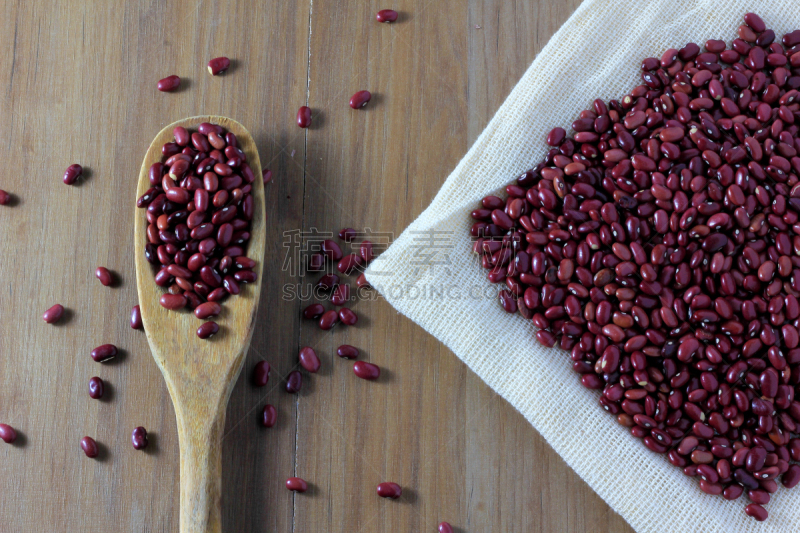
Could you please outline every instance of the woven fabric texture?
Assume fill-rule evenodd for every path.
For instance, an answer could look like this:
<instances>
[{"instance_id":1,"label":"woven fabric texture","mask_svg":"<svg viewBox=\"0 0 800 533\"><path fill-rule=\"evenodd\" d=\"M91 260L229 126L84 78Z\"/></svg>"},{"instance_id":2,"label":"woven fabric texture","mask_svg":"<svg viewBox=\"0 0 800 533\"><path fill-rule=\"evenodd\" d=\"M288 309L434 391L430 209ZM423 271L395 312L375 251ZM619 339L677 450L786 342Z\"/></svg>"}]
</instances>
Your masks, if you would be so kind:
<instances>
[{"instance_id":1,"label":"woven fabric texture","mask_svg":"<svg viewBox=\"0 0 800 533\"><path fill-rule=\"evenodd\" d=\"M636 2L617 0L586 0L546 45L428 207L368 269L367 278L391 305L443 342L480 377L524 415L566 462L617 512L639 533L752 532L788 533L800 530L800 490L779 489L767 507L770 517L761 524L744 515L745 496L734 502L700 492L696 480L687 478L663 456L651 452L598 406L599 393L582 388L565 351L541 347L535 340L533 325L517 314L506 314L496 300L497 287L492 287L471 250L470 213L487 194L497 194L520 173L536 165L548 149L544 142L548 130L557 125L567 128L595 98L620 98L639 83L640 61L647 56L660 57L664 50L714 38L731 43L746 11L757 12L778 36L800 27L799 5L785 1L655 0Z\"/></svg>"}]
</instances>

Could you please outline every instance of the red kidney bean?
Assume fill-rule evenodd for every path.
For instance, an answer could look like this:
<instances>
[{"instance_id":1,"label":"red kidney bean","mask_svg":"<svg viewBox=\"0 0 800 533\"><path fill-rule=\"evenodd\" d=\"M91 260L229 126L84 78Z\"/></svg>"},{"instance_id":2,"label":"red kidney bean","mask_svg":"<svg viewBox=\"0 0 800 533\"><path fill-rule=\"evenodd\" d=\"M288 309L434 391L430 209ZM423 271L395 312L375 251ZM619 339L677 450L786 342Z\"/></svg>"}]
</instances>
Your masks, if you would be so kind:
<instances>
[{"instance_id":1,"label":"red kidney bean","mask_svg":"<svg viewBox=\"0 0 800 533\"><path fill-rule=\"evenodd\" d=\"M176 75L172 75L167 77L160 80L157 85L158 90L164 92L170 92L174 91L179 87L180 83L180 78Z\"/></svg>"},{"instance_id":2,"label":"red kidney bean","mask_svg":"<svg viewBox=\"0 0 800 533\"><path fill-rule=\"evenodd\" d=\"M373 260L373 247L371 241L366 240L361 243L360 250L360 254L359 254L362 259L364 264L367 265Z\"/></svg>"},{"instance_id":3,"label":"red kidney bean","mask_svg":"<svg viewBox=\"0 0 800 533\"><path fill-rule=\"evenodd\" d=\"M83 169L81 165L77 164L71 164L66 170L63 176L63 182L68 185L72 185L81 177L83 173Z\"/></svg>"},{"instance_id":4,"label":"red kidney bean","mask_svg":"<svg viewBox=\"0 0 800 533\"><path fill-rule=\"evenodd\" d=\"M194 311L195 316L200 319L204 319L216 316L221 312L221 306L215 302L205 302L196 307Z\"/></svg>"},{"instance_id":5,"label":"red kidney bean","mask_svg":"<svg viewBox=\"0 0 800 533\"><path fill-rule=\"evenodd\" d=\"M302 347L299 353L299 361L301 366L310 373L316 373L319 369L321 365L320 360L313 348L309 347Z\"/></svg>"},{"instance_id":6,"label":"red kidney bean","mask_svg":"<svg viewBox=\"0 0 800 533\"><path fill-rule=\"evenodd\" d=\"M132 329L143 329L143 324L141 315L140 306L136 305L132 307L130 323Z\"/></svg>"},{"instance_id":7,"label":"red kidney bean","mask_svg":"<svg viewBox=\"0 0 800 533\"><path fill-rule=\"evenodd\" d=\"M352 326L356 324L358 320L358 317L356 313L350 309L346 308L343 308L338 311L339 320L344 324L348 326Z\"/></svg>"},{"instance_id":8,"label":"red kidney bean","mask_svg":"<svg viewBox=\"0 0 800 533\"><path fill-rule=\"evenodd\" d=\"M135 450L140 450L145 449L148 445L147 432L145 428L140 426L133 429L131 439L132 445Z\"/></svg>"},{"instance_id":9,"label":"red kidney bean","mask_svg":"<svg viewBox=\"0 0 800 533\"><path fill-rule=\"evenodd\" d=\"M7 191L1 190L0 191L0 205L6 205L10 202L11 198L11 196Z\"/></svg>"},{"instance_id":10,"label":"red kidney bean","mask_svg":"<svg viewBox=\"0 0 800 533\"><path fill-rule=\"evenodd\" d=\"M397 499L401 497L402 491L401 487L397 483L391 482L381 482L377 487L377 493L380 497L384 498Z\"/></svg>"},{"instance_id":11,"label":"red kidney bean","mask_svg":"<svg viewBox=\"0 0 800 533\"><path fill-rule=\"evenodd\" d=\"M187 306L187 301L186 297L181 294L170 294L168 293L161 296L159 302L161 306L169 310L178 310L183 308Z\"/></svg>"},{"instance_id":12,"label":"red kidney bean","mask_svg":"<svg viewBox=\"0 0 800 533\"><path fill-rule=\"evenodd\" d=\"M322 252L330 259L335 262L341 260L343 256L342 252L339 246L334 241L330 240L324 240L322 244Z\"/></svg>"},{"instance_id":13,"label":"red kidney bean","mask_svg":"<svg viewBox=\"0 0 800 533\"><path fill-rule=\"evenodd\" d=\"M306 106L299 107L297 114L297 125L302 128L307 128L310 126L312 118L312 113L310 108Z\"/></svg>"},{"instance_id":14,"label":"red kidney bean","mask_svg":"<svg viewBox=\"0 0 800 533\"><path fill-rule=\"evenodd\" d=\"M349 102L350 107L354 109L359 109L365 107L371 99L371 92L364 90L362 90L355 93L351 98Z\"/></svg>"},{"instance_id":15,"label":"red kidney bean","mask_svg":"<svg viewBox=\"0 0 800 533\"><path fill-rule=\"evenodd\" d=\"M211 59L208 63L208 70L211 75L215 76L223 74L227 71L230 66L230 62L229 58L225 57L216 57L218 58Z\"/></svg>"},{"instance_id":16,"label":"red kidney bean","mask_svg":"<svg viewBox=\"0 0 800 533\"><path fill-rule=\"evenodd\" d=\"M398 12L390 9L384 9L377 12L376 17L376 21L383 23L391 23L396 21L398 17Z\"/></svg>"},{"instance_id":17,"label":"red kidney bean","mask_svg":"<svg viewBox=\"0 0 800 533\"><path fill-rule=\"evenodd\" d=\"M438 526L438 532L441 533L453 533L453 529L451 525L447 522L441 522Z\"/></svg>"},{"instance_id":18,"label":"red kidney bean","mask_svg":"<svg viewBox=\"0 0 800 533\"><path fill-rule=\"evenodd\" d=\"M104 383L101 378L97 377L92 377L89 381L89 394L92 399L99 399L103 397L104 391Z\"/></svg>"},{"instance_id":19,"label":"red kidney bean","mask_svg":"<svg viewBox=\"0 0 800 533\"><path fill-rule=\"evenodd\" d=\"M251 283L255 282L257 278L257 274L255 272L247 270L241 270L236 272L235 272L234 276L235 280L241 283Z\"/></svg>"},{"instance_id":20,"label":"red kidney bean","mask_svg":"<svg viewBox=\"0 0 800 533\"><path fill-rule=\"evenodd\" d=\"M342 260L338 262L337 269L342 273L346 274L350 274L363 265L363 259L359 256L355 254L346 255Z\"/></svg>"},{"instance_id":21,"label":"red kidney bean","mask_svg":"<svg viewBox=\"0 0 800 533\"><path fill-rule=\"evenodd\" d=\"M324 307L320 304L311 304L303 310L303 314L304 318L309 319L316 319L320 317L325 311Z\"/></svg>"},{"instance_id":22,"label":"red kidney bean","mask_svg":"<svg viewBox=\"0 0 800 533\"><path fill-rule=\"evenodd\" d=\"M213 336L220 331L219 325L213 321L207 321L198 328L196 332L197 336L202 339L207 339Z\"/></svg>"},{"instance_id":23,"label":"red kidney bean","mask_svg":"<svg viewBox=\"0 0 800 533\"><path fill-rule=\"evenodd\" d=\"M337 356L348 359L356 359L359 354L358 349L352 346L348 345L340 345L337 350Z\"/></svg>"},{"instance_id":24,"label":"red kidney bean","mask_svg":"<svg viewBox=\"0 0 800 533\"><path fill-rule=\"evenodd\" d=\"M301 478L297 477L289 477L286 482L286 488L291 491L300 493L304 493L308 490L308 486L306 481Z\"/></svg>"},{"instance_id":25,"label":"red kidney bean","mask_svg":"<svg viewBox=\"0 0 800 533\"><path fill-rule=\"evenodd\" d=\"M99 448L95 440L90 437L86 436L81 439L80 444L81 449L83 450L86 456L90 458L94 458L98 456L99 452Z\"/></svg>"},{"instance_id":26,"label":"red kidney bean","mask_svg":"<svg viewBox=\"0 0 800 533\"><path fill-rule=\"evenodd\" d=\"M277 421L277 412L274 406L268 403L263 409L262 413L261 422L264 427L269 428L273 427Z\"/></svg>"},{"instance_id":27,"label":"red kidney bean","mask_svg":"<svg viewBox=\"0 0 800 533\"><path fill-rule=\"evenodd\" d=\"M356 375L357 376L362 379L369 380L375 380L379 378L380 374L380 368L376 365L363 361L358 361L354 363L353 370Z\"/></svg>"},{"instance_id":28,"label":"red kidney bean","mask_svg":"<svg viewBox=\"0 0 800 533\"><path fill-rule=\"evenodd\" d=\"M271 367L267 361L262 360L258 362L254 368L253 375L253 381L256 387L263 387L267 385L271 371Z\"/></svg>"},{"instance_id":29,"label":"red kidney bean","mask_svg":"<svg viewBox=\"0 0 800 533\"><path fill-rule=\"evenodd\" d=\"M286 377L285 390L289 393L296 393L300 391L302 386L302 374L298 371L293 371Z\"/></svg>"},{"instance_id":30,"label":"red kidney bean","mask_svg":"<svg viewBox=\"0 0 800 533\"><path fill-rule=\"evenodd\" d=\"M768 513L762 506L755 503L751 503L745 507L745 513L749 516L760 522L766 520L768 516Z\"/></svg>"},{"instance_id":31,"label":"red kidney bean","mask_svg":"<svg viewBox=\"0 0 800 533\"><path fill-rule=\"evenodd\" d=\"M103 267L98 267L95 272L95 275L100 282L105 286L110 286L113 282L113 277L111 273L107 268Z\"/></svg>"},{"instance_id":32,"label":"red kidney bean","mask_svg":"<svg viewBox=\"0 0 800 533\"><path fill-rule=\"evenodd\" d=\"M99 346L92 350L91 355L92 359L96 362L104 362L109 360L117 356L118 350L116 346L112 344L106 344Z\"/></svg>"},{"instance_id":33,"label":"red kidney bean","mask_svg":"<svg viewBox=\"0 0 800 533\"><path fill-rule=\"evenodd\" d=\"M0 423L0 438L6 443L10 444L15 442L17 438L17 433L15 429L11 426L7 424Z\"/></svg>"},{"instance_id":34,"label":"red kidney bean","mask_svg":"<svg viewBox=\"0 0 800 533\"><path fill-rule=\"evenodd\" d=\"M331 303L335 306L341 306L349 302L350 298L350 290L349 285L345 284L338 284L334 289L333 293L331 297Z\"/></svg>"},{"instance_id":35,"label":"red kidney bean","mask_svg":"<svg viewBox=\"0 0 800 533\"><path fill-rule=\"evenodd\" d=\"M351 242L357 235L356 229L348 228L343 228L338 232L338 237L346 242Z\"/></svg>"},{"instance_id":36,"label":"red kidney bean","mask_svg":"<svg viewBox=\"0 0 800 533\"><path fill-rule=\"evenodd\" d=\"M371 288L371 286L366 277L364 273L361 273L358 277L356 282L358 287L361 288Z\"/></svg>"},{"instance_id":37,"label":"red kidney bean","mask_svg":"<svg viewBox=\"0 0 800 533\"><path fill-rule=\"evenodd\" d=\"M327 330L332 329L334 325L338 322L339 318L338 314L336 310L330 310L323 313L319 320L319 325L320 329Z\"/></svg>"},{"instance_id":38,"label":"red kidney bean","mask_svg":"<svg viewBox=\"0 0 800 533\"><path fill-rule=\"evenodd\" d=\"M63 306L59 304L55 304L44 313L42 317L46 323L51 324L58 322L62 318L64 311Z\"/></svg>"}]
</instances>

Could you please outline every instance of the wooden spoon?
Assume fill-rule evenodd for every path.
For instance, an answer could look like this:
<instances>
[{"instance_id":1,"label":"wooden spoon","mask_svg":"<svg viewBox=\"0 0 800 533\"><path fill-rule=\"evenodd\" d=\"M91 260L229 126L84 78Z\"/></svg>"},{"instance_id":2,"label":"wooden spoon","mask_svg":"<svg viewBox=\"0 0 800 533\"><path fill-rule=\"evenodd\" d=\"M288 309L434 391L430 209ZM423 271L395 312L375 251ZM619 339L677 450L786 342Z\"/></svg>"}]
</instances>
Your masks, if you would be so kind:
<instances>
[{"instance_id":1,"label":"wooden spoon","mask_svg":"<svg viewBox=\"0 0 800 533\"><path fill-rule=\"evenodd\" d=\"M173 141L173 128L179 125L194 131L203 122L218 124L235 134L255 177L252 187L254 206L247 256L256 259L257 282L242 285L240 294L225 301L222 313L214 320L220 324L220 332L208 340L199 339L194 331L202 324L188 309L180 312L169 311L159 305L159 298L165 291L154 283L154 268L144 257L147 222L143 208L135 211L135 260L139 302L145 331L154 358L164 377L174 406L178 429L180 452L180 533L219 533L221 529L221 439L225 423L226 406L233 386L241 370L246 352L250 344L259 299L265 240L265 220L264 191L259 157L255 143L248 131L239 123L228 118L216 116L199 116L178 121L162 129L151 144L144 159L138 182L137 198L149 189L149 168L154 162L162 161L161 145Z\"/></svg>"}]
</instances>

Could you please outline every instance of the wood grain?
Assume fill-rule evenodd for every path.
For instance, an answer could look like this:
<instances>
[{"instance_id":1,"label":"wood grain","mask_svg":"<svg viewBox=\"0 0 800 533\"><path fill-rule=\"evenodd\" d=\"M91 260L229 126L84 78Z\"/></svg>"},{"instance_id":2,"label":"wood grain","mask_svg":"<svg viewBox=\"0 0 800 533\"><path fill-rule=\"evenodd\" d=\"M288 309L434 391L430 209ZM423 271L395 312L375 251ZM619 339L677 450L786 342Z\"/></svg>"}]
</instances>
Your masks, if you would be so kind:
<instances>
[{"instance_id":1,"label":"wood grain","mask_svg":"<svg viewBox=\"0 0 800 533\"><path fill-rule=\"evenodd\" d=\"M274 172L265 196L267 215L263 286L253 340L228 404L222 451L222 532L314 532L434 531L439 520L449 520L460 532L628 532L632 531L549 447L530 425L439 343L380 300L358 302L359 325L326 332L300 319L301 300L284 297L285 287L303 281L284 267L286 231L351 227L399 234L425 207L551 35L579 4L579 0L396 0L390 6L373 1L101 2L59 4L40 0L0 5L0 109L7 128L0 155L6 162L0 185L18 198L14 206L0 207L0 226L4 231L0 260L0 421L14 425L22 435L17 445L0 445L0 531L175 532L179 521L179 454L177 422L168 391L143 334L128 327L130 309L136 302L132 206L142 155L158 130L176 120L201 114L225 115L240 122L253 134L263 164ZM306 378L301 394L285 394L280 379L295 368L298 348L313 345L324 361L320 373ZM350 343L385 370L380 382L356 380L349 364L334 355L337 345ZM119 345L125 353L107 366L92 362L88 351L106 341ZM249 373L260 358L273 364L272 382L264 390L252 387ZM88 177L73 188L60 183L64 169L74 161L89 169ZM227 75L213 78L204 70L207 60L223 54L235 60ZM397 502L375 496L378 481L400 482L405 495ZM183 77L182 89L173 95L156 92L156 81L172 73ZM58 326L46 325L39 316L57 301L70 311ZM267 430L258 426L258 415L266 402L277 406L279 425ZM99 460L86 459L78 445L83 435L95 437L103 449ZM107 382L107 397L97 402L87 396L88 379L96 374ZM104 288L92 275L100 264L119 274L120 286ZM146 426L152 443L145 453L130 446L132 428ZM308 104L314 111L313 127L300 131L293 122L298 106ZM375 94L367 109L352 111L346 103L361 88ZM309 480L311 491L294 496L282 484L293 474ZM376 24L373 13L387 6L402 12L394 25Z\"/></svg>"}]
</instances>

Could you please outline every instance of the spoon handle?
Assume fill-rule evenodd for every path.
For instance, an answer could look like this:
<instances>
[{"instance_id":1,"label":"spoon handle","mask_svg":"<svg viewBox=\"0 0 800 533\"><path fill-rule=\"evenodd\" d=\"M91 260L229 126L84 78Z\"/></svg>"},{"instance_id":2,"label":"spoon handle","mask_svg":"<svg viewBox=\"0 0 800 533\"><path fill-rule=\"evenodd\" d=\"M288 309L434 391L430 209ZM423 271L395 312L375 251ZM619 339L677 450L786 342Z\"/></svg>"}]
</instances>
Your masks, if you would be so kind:
<instances>
[{"instance_id":1,"label":"spoon handle","mask_svg":"<svg viewBox=\"0 0 800 533\"><path fill-rule=\"evenodd\" d=\"M180 457L180 533L221 533L221 443L225 420L225 402L219 402L209 398L183 398L175 403L179 435Z\"/></svg>"}]
</instances>

